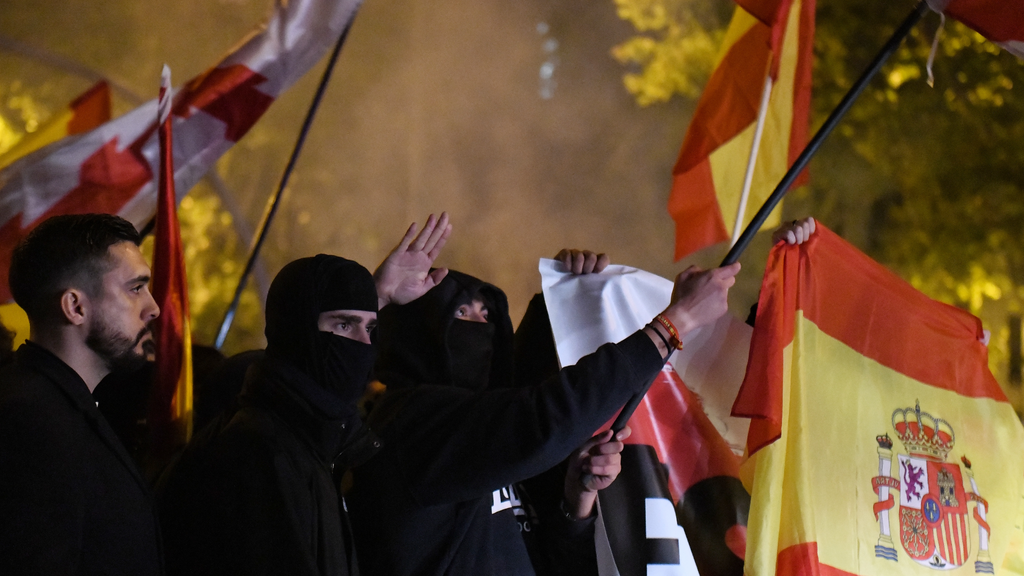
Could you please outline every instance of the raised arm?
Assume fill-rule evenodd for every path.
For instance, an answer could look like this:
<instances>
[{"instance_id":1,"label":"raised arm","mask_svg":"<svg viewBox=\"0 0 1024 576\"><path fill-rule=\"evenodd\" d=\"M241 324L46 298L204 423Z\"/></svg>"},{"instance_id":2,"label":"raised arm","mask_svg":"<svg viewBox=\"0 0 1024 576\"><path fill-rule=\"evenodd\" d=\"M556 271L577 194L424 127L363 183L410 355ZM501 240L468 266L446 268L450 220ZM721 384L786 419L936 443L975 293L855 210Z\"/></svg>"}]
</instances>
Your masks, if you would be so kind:
<instances>
[{"instance_id":1,"label":"raised arm","mask_svg":"<svg viewBox=\"0 0 1024 576\"><path fill-rule=\"evenodd\" d=\"M373 273L378 295L378 307L382 308L390 303L405 304L418 298L435 286L447 275L448 269L441 268L431 271L431 267L445 244L451 232L448 214L444 211L438 219L432 213L417 236L417 223L412 223L403 238Z\"/></svg>"}]
</instances>

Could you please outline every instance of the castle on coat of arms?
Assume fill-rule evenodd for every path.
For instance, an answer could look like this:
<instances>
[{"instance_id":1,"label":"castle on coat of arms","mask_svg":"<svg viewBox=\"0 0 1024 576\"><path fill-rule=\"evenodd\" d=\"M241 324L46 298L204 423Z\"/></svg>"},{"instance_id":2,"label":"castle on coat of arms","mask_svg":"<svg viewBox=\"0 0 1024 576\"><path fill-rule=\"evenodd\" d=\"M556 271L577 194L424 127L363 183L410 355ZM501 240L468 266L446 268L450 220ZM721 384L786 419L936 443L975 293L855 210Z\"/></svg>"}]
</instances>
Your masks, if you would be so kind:
<instances>
[{"instance_id":1,"label":"castle on coat of arms","mask_svg":"<svg viewBox=\"0 0 1024 576\"><path fill-rule=\"evenodd\" d=\"M874 550L876 557L898 562L899 554L895 547L890 526L891 510L897 507L894 493L899 493L898 522L899 540L907 556L916 563L937 570L951 570L966 564L972 551L971 520L978 525L978 551L974 566L976 573L995 574L988 549L990 529L986 521L988 504L980 495L970 461L966 456L961 456L961 464L945 461L957 442L954 430L948 422L921 410L919 401L914 408L897 408L892 414L892 429L906 451L893 456L893 442L887 433L877 436L879 464L878 475L872 479L872 486L879 499L872 506L881 533ZM963 476L970 481L970 492L965 491ZM975 504L969 515L969 502Z\"/></svg>"}]
</instances>

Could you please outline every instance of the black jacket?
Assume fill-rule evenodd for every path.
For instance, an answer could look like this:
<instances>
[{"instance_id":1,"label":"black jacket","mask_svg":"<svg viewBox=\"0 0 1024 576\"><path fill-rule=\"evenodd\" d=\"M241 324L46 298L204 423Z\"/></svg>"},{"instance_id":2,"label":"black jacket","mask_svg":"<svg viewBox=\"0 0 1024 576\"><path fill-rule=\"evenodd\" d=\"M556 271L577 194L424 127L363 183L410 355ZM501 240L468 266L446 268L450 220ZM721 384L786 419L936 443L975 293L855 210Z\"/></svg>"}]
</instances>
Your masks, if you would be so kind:
<instances>
[{"instance_id":1,"label":"black jacket","mask_svg":"<svg viewBox=\"0 0 1024 576\"><path fill-rule=\"evenodd\" d=\"M149 489L132 460L100 412L85 382L67 364L45 349L30 342L18 348L15 363L0 371L0 575L153 575L162 574L162 555L157 521Z\"/></svg>"},{"instance_id":2,"label":"black jacket","mask_svg":"<svg viewBox=\"0 0 1024 576\"><path fill-rule=\"evenodd\" d=\"M382 436L384 447L375 458L354 470L354 485L348 499L363 573L377 575L450 575L533 574L540 569L520 531L535 528L522 522L533 515L519 484L558 465L612 416L636 392L657 375L664 362L646 334L638 333L617 344L609 344L540 385L516 387L509 372L497 386L478 392L455 386L436 371L433 384L424 365L446 366L446 358L432 359L422 349L425 345L447 353L444 336L416 330L416 320L405 320L401 308L387 307L380 314L381 355L377 375L389 388L369 416L369 425ZM489 321L498 325L495 338L496 367L512 364L497 357L502 346L511 347L511 330L501 292L497 300L491 297ZM436 309L434 320L419 320L423 326L445 325L453 307L436 305L452 299L451 281L446 277L447 292L412 303L421 309L432 306ZM558 517L540 511L538 528L561 532L573 530L572 522L557 526ZM417 361L398 358L416 351L416 338L422 343ZM467 286L472 279L451 271L452 280ZM398 350L388 343L401 341L404 348Z\"/></svg>"},{"instance_id":3,"label":"black jacket","mask_svg":"<svg viewBox=\"0 0 1024 576\"><path fill-rule=\"evenodd\" d=\"M240 399L241 408L226 422L216 421L202 430L162 478L157 488L168 556L169 575L339 575L356 574L351 535L335 477L351 464L372 454L378 444L356 415L339 421L326 416L296 390L294 382L307 376L284 363L267 356L251 369Z\"/></svg>"}]
</instances>

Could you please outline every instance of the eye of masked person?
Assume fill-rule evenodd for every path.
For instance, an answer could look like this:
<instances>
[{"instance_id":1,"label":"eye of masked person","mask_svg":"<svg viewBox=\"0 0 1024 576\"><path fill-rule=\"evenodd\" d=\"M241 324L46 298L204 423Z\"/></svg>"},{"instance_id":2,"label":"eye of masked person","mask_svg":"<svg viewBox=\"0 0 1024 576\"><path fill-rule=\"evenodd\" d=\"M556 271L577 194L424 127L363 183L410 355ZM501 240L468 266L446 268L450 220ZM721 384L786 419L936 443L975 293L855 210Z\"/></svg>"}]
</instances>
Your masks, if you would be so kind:
<instances>
[{"instance_id":1,"label":"eye of masked person","mask_svg":"<svg viewBox=\"0 0 1024 576\"><path fill-rule=\"evenodd\" d=\"M474 299L469 303L460 305L455 311L454 316L456 319L475 322L487 323L489 311L483 301L478 299Z\"/></svg>"},{"instance_id":2,"label":"eye of masked person","mask_svg":"<svg viewBox=\"0 0 1024 576\"><path fill-rule=\"evenodd\" d=\"M323 332L327 332L359 341L368 341L369 336L377 326L376 314L371 312L351 310L338 310L321 313L318 319L318 329Z\"/></svg>"}]
</instances>

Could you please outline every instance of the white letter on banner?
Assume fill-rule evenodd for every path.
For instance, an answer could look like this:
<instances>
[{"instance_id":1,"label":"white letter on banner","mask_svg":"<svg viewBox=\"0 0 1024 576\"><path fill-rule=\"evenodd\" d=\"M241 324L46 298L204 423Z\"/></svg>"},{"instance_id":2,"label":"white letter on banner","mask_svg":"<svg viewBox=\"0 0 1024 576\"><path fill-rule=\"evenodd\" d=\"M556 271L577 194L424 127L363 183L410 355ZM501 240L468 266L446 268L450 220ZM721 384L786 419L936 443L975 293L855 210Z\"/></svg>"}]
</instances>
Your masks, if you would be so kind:
<instances>
[{"instance_id":1,"label":"white letter on banner","mask_svg":"<svg viewBox=\"0 0 1024 576\"><path fill-rule=\"evenodd\" d=\"M699 576L684 530L677 523L675 508L671 501L663 498L645 498L646 539L675 539L678 545L680 563L675 565L663 564L647 564L647 576Z\"/></svg>"}]
</instances>

